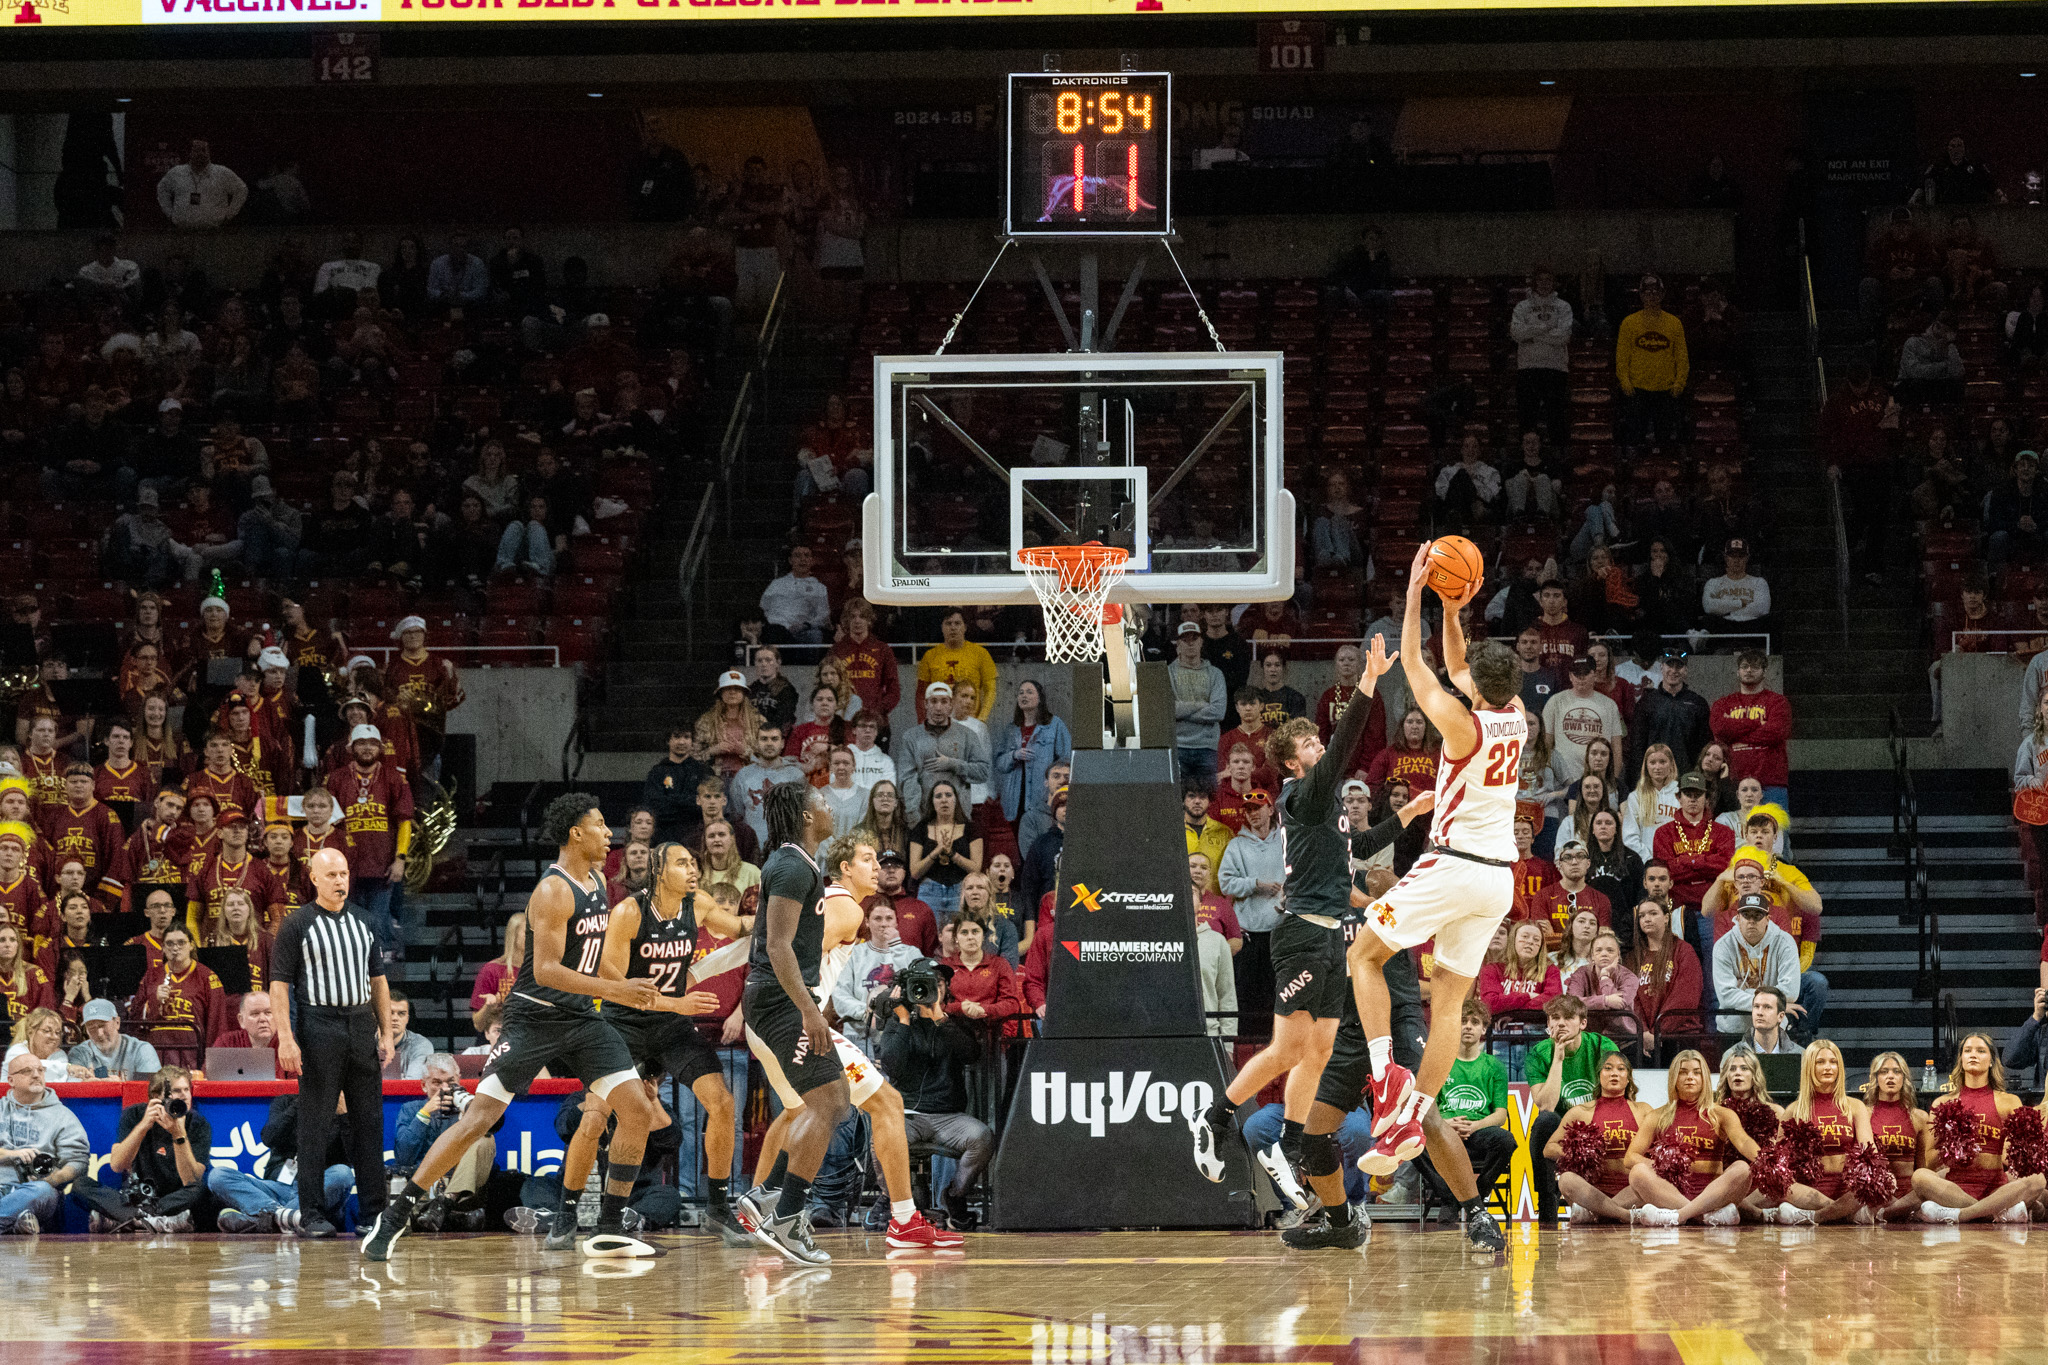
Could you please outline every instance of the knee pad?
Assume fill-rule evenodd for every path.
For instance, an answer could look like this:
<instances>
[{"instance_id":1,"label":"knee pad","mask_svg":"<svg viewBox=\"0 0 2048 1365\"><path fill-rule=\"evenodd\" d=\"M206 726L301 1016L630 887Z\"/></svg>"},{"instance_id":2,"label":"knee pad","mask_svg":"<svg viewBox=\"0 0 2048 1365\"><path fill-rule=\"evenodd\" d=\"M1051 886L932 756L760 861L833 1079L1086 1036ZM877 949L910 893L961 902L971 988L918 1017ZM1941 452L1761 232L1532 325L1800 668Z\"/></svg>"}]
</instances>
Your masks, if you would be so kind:
<instances>
[{"instance_id":1,"label":"knee pad","mask_svg":"<svg viewBox=\"0 0 2048 1365\"><path fill-rule=\"evenodd\" d=\"M1336 1134L1305 1134L1302 1158L1304 1171L1312 1178L1323 1177L1337 1174L1341 1168L1341 1153Z\"/></svg>"}]
</instances>

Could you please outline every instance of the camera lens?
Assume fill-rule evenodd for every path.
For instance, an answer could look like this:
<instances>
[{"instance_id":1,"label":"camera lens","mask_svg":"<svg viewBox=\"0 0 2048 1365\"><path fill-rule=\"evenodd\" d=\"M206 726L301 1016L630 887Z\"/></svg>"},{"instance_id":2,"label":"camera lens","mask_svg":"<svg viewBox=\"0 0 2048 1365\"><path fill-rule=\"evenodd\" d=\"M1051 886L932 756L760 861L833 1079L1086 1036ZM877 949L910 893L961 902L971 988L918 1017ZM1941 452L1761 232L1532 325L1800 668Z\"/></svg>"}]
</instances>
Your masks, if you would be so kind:
<instances>
[{"instance_id":1,"label":"camera lens","mask_svg":"<svg viewBox=\"0 0 2048 1365\"><path fill-rule=\"evenodd\" d=\"M185 1100L177 1098L170 1099L165 1107L167 1115L174 1118L182 1118L187 1116L189 1112L189 1105Z\"/></svg>"}]
</instances>

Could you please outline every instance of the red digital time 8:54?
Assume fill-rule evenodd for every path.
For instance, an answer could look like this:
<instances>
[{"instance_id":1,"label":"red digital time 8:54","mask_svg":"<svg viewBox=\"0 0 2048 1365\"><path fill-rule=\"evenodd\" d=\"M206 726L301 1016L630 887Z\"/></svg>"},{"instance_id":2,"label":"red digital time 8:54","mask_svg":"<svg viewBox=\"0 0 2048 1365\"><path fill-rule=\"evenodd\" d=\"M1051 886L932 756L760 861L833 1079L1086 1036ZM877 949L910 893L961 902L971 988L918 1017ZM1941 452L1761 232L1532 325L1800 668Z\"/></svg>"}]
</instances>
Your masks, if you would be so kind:
<instances>
[{"instance_id":1,"label":"red digital time 8:54","mask_svg":"<svg viewBox=\"0 0 2048 1365\"><path fill-rule=\"evenodd\" d=\"M1011 76L1008 221L1012 235L1157 235L1169 230L1170 77L1164 73L1032 74Z\"/></svg>"}]
</instances>

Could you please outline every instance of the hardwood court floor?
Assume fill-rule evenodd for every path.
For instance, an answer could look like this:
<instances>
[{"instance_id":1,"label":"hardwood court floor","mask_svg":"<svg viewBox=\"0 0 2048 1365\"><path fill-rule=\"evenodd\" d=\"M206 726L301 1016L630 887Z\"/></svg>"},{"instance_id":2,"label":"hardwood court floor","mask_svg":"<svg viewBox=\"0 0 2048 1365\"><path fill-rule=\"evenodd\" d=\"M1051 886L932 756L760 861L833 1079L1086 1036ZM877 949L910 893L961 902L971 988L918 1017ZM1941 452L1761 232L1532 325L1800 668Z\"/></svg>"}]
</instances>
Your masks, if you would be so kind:
<instances>
[{"instance_id":1,"label":"hardwood court floor","mask_svg":"<svg viewBox=\"0 0 2048 1365\"><path fill-rule=\"evenodd\" d=\"M193 1236L152 1240L48 1237L0 1242L0 1275L12 1290L0 1322L0 1363L86 1362L90 1365L519 1365L1116 1365L1120 1362L1528 1363L1535 1365L1734 1365L1757 1361L2038 1363L2048 1357L2048 1227L1885 1228L1515 1231L1508 1254L1474 1258L1456 1233L1383 1226L1361 1252L1292 1255L1269 1236L1245 1234L975 1235L963 1255L887 1251L879 1238L820 1234L835 1263L807 1270L700 1237L664 1238L665 1259L628 1265L543 1254L535 1240L503 1235L406 1239L388 1266L361 1263L352 1243Z\"/></svg>"}]
</instances>

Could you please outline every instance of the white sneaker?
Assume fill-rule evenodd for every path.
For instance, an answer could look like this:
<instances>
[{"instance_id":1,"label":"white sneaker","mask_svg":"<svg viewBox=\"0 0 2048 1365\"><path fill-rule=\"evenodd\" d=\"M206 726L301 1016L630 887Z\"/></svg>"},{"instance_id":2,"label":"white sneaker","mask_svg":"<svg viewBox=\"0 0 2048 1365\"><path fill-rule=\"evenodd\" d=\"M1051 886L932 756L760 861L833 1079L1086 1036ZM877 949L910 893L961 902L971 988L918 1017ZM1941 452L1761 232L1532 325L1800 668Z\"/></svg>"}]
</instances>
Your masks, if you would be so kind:
<instances>
[{"instance_id":1,"label":"white sneaker","mask_svg":"<svg viewBox=\"0 0 2048 1365\"><path fill-rule=\"evenodd\" d=\"M1852 1219L1853 1223L1860 1226L1875 1226L1879 1224L1876 1212L1867 1206L1860 1206Z\"/></svg>"},{"instance_id":2,"label":"white sneaker","mask_svg":"<svg viewBox=\"0 0 2048 1365\"><path fill-rule=\"evenodd\" d=\"M1921 1204L1920 1215L1924 1222L1954 1224L1959 1221L1959 1210L1929 1200Z\"/></svg>"},{"instance_id":3,"label":"white sneaker","mask_svg":"<svg viewBox=\"0 0 2048 1365\"><path fill-rule=\"evenodd\" d=\"M1573 1203L1568 1206L1566 1216L1569 1223L1575 1225L1589 1225L1597 1221L1597 1216L1589 1208Z\"/></svg>"},{"instance_id":4,"label":"white sneaker","mask_svg":"<svg viewBox=\"0 0 2048 1365\"><path fill-rule=\"evenodd\" d=\"M1811 1226L1817 1224L1817 1218L1814 1212L1786 1202L1779 1205L1776 1210L1776 1220L1779 1225L1788 1226Z\"/></svg>"},{"instance_id":5,"label":"white sneaker","mask_svg":"<svg viewBox=\"0 0 2048 1365\"><path fill-rule=\"evenodd\" d=\"M1187 1121L1192 1138L1194 1161L1200 1174L1211 1183L1219 1183L1224 1178L1225 1166L1217 1152L1217 1138L1205 1110L1199 1112Z\"/></svg>"},{"instance_id":6,"label":"white sneaker","mask_svg":"<svg viewBox=\"0 0 2048 1365\"><path fill-rule=\"evenodd\" d=\"M1761 1220L1766 1224L1774 1224L1778 1222L1778 1206L1764 1205L1760 1211Z\"/></svg>"},{"instance_id":7,"label":"white sneaker","mask_svg":"<svg viewBox=\"0 0 2048 1365\"><path fill-rule=\"evenodd\" d=\"M1270 1147L1258 1150L1255 1154L1259 1164L1272 1180L1283 1198L1296 1209L1307 1209L1308 1194L1297 1179L1289 1160L1277 1139Z\"/></svg>"},{"instance_id":8,"label":"white sneaker","mask_svg":"<svg viewBox=\"0 0 2048 1365\"><path fill-rule=\"evenodd\" d=\"M1702 1216L1703 1224L1714 1227L1730 1227L1739 1225L1741 1221L1740 1213L1734 1204L1730 1204Z\"/></svg>"},{"instance_id":9,"label":"white sneaker","mask_svg":"<svg viewBox=\"0 0 2048 1365\"><path fill-rule=\"evenodd\" d=\"M23 1212L15 1217L13 1230L17 1235L32 1236L38 1235L41 1229L39 1220L33 1212Z\"/></svg>"},{"instance_id":10,"label":"white sneaker","mask_svg":"<svg viewBox=\"0 0 2048 1365\"><path fill-rule=\"evenodd\" d=\"M1643 1205L1630 1210L1631 1224L1652 1227L1675 1227L1679 1225L1678 1211L1650 1205Z\"/></svg>"},{"instance_id":11,"label":"white sneaker","mask_svg":"<svg viewBox=\"0 0 2048 1365\"><path fill-rule=\"evenodd\" d=\"M2014 1204L1996 1216L1994 1221L2002 1223L2026 1224L2030 1222L2030 1214L2027 1204L2022 1201Z\"/></svg>"}]
</instances>

